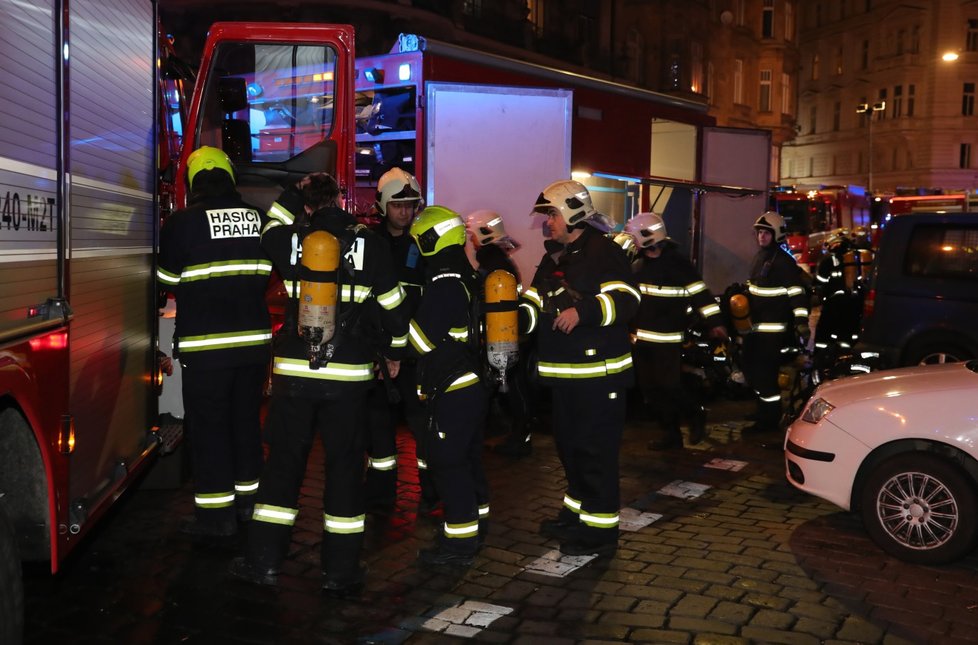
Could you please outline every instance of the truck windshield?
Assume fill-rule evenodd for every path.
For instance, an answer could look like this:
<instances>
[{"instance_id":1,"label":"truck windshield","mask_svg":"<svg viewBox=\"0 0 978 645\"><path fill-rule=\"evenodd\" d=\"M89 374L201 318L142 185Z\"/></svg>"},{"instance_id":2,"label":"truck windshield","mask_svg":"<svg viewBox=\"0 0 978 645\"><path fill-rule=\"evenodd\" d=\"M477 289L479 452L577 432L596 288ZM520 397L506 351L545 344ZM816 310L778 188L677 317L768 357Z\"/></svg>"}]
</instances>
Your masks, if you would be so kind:
<instances>
[{"instance_id":1,"label":"truck windshield","mask_svg":"<svg viewBox=\"0 0 978 645\"><path fill-rule=\"evenodd\" d=\"M778 203L778 212L784 217L787 232L806 235L817 231L826 230L826 205L816 200L783 200Z\"/></svg>"},{"instance_id":2,"label":"truck windshield","mask_svg":"<svg viewBox=\"0 0 978 645\"><path fill-rule=\"evenodd\" d=\"M208 76L200 112L199 144L221 147L236 164L280 163L289 160L329 137L333 129L334 113L334 83L337 54L331 47L320 45L222 43L215 51L211 69L215 72Z\"/></svg>"}]
</instances>

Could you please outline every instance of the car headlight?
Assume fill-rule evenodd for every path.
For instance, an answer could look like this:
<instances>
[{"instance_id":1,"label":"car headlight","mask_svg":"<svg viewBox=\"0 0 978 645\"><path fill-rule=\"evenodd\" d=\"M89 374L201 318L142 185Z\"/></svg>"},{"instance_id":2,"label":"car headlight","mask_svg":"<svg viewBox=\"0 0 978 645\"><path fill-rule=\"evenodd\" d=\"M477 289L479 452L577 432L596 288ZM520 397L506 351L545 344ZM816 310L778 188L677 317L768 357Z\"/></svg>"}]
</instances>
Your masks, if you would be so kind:
<instances>
[{"instance_id":1,"label":"car headlight","mask_svg":"<svg viewBox=\"0 0 978 645\"><path fill-rule=\"evenodd\" d=\"M815 424L819 422L830 412L834 409L834 406L824 399L819 397L809 402L801 418L804 421Z\"/></svg>"}]
</instances>

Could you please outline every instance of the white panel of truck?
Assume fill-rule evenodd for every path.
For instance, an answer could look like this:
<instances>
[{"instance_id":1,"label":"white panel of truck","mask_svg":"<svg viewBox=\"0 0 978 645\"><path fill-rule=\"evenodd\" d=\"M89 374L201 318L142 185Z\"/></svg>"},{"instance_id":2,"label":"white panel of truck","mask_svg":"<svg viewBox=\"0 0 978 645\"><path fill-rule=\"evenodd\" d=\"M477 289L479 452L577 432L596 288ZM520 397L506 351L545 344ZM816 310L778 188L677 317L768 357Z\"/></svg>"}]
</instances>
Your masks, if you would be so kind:
<instances>
[{"instance_id":1,"label":"white panel of truck","mask_svg":"<svg viewBox=\"0 0 978 645\"><path fill-rule=\"evenodd\" d=\"M541 191L552 182L570 177L571 149L572 91L518 87L475 85L430 82L426 86L426 203L442 205L458 212L464 217L476 209L491 209L502 215L507 233L522 245L512 257L520 272L523 284L529 284L543 255L543 216L531 216L532 208Z\"/></svg>"},{"instance_id":2,"label":"white panel of truck","mask_svg":"<svg viewBox=\"0 0 978 645\"><path fill-rule=\"evenodd\" d=\"M738 196L717 192L706 192L703 197L701 214L702 222L701 270L705 281L715 294L720 295L727 286L735 282L744 282L748 277L751 261L757 249L752 223L766 210L770 148L770 135L768 131L736 128L706 127L703 131L702 181L706 183L741 187L761 191L757 196Z\"/></svg>"}]
</instances>

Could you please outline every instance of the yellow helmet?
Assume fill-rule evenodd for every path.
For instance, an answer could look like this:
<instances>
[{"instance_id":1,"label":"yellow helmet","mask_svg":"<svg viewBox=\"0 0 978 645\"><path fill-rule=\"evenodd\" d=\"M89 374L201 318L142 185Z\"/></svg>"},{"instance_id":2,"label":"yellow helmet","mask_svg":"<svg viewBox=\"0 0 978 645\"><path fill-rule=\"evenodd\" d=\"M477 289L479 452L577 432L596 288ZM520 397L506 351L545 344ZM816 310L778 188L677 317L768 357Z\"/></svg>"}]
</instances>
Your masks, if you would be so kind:
<instances>
[{"instance_id":1,"label":"yellow helmet","mask_svg":"<svg viewBox=\"0 0 978 645\"><path fill-rule=\"evenodd\" d=\"M431 256L452 245L464 246L466 237L466 230L465 225L458 213L442 206L432 205L424 209L415 219L411 225L410 232L423 256Z\"/></svg>"},{"instance_id":2,"label":"yellow helmet","mask_svg":"<svg viewBox=\"0 0 978 645\"><path fill-rule=\"evenodd\" d=\"M188 158L187 163L187 172L188 182L192 190L193 186L193 181L195 177L200 171L205 170L221 169L227 172L233 181L236 179L234 169L230 158L221 150L217 148L209 146L202 146L194 151Z\"/></svg>"}]
</instances>

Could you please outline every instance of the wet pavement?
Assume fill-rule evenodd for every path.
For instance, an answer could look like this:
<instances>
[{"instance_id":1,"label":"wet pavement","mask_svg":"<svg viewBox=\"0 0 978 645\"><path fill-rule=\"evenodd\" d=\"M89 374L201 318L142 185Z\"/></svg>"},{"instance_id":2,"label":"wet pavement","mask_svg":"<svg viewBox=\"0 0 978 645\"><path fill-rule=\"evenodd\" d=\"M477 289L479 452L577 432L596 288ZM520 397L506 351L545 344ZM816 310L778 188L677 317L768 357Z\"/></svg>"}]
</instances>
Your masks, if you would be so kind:
<instances>
[{"instance_id":1,"label":"wet pavement","mask_svg":"<svg viewBox=\"0 0 978 645\"><path fill-rule=\"evenodd\" d=\"M745 402L717 402L711 408L708 440L680 451L650 452L646 446L652 430L640 422L628 425L621 457L623 525L619 551L614 559L560 558L556 543L537 534L539 522L556 514L563 492L563 479L550 434L535 435L532 456L516 460L485 451L485 463L492 487L492 524L485 548L470 569L424 569L415 562L418 548L430 545L439 528L437 519L416 516L417 480L406 458L401 459L398 509L391 517L367 517L366 586L359 598L337 599L321 596L319 560L322 468L318 446L310 458L291 550L278 588L255 587L226 577L227 564L240 550L241 536L224 544L199 544L178 532L179 519L192 513L191 486L159 491L146 486L132 492L54 578L33 567L26 574L26 643L128 644L169 643L245 644L498 642L507 643L637 642L654 643L978 643L978 556L942 568L905 564L880 552L863 531L857 518L794 489L785 480L777 438L741 437ZM406 433L398 439L406 452L412 445Z\"/></svg>"}]
</instances>

